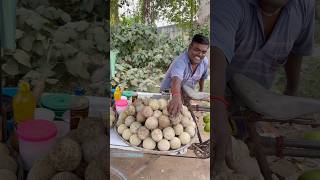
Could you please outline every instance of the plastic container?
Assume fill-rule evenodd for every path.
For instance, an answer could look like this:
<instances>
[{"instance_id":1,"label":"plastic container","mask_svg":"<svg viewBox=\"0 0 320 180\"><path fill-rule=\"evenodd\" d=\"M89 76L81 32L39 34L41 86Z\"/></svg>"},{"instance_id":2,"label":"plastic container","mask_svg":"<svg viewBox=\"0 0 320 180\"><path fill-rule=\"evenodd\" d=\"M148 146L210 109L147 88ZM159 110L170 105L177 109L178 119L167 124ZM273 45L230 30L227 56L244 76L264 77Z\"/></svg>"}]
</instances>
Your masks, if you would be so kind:
<instances>
[{"instance_id":1,"label":"plastic container","mask_svg":"<svg viewBox=\"0 0 320 180\"><path fill-rule=\"evenodd\" d=\"M133 91L123 91L122 95L127 97L128 99L132 97L134 93Z\"/></svg>"},{"instance_id":2,"label":"plastic container","mask_svg":"<svg viewBox=\"0 0 320 180\"><path fill-rule=\"evenodd\" d=\"M41 107L43 107L51 110L55 112L55 118L61 118L61 117L64 113L65 112L70 109L72 97L71 96L67 94L55 93L49 93L51 94L47 94L41 97L40 102Z\"/></svg>"},{"instance_id":3,"label":"plastic container","mask_svg":"<svg viewBox=\"0 0 320 180\"><path fill-rule=\"evenodd\" d=\"M84 88L78 87L75 91L75 96L72 96L71 106L70 111L70 129L75 129L78 127L79 121L82 119L80 118L84 118L88 117L89 111L89 99L85 96L85 92Z\"/></svg>"},{"instance_id":4,"label":"plastic container","mask_svg":"<svg viewBox=\"0 0 320 180\"><path fill-rule=\"evenodd\" d=\"M3 88L2 89L2 94L5 95L12 97L16 95L18 90L18 88L16 87L5 87Z\"/></svg>"},{"instance_id":5,"label":"plastic container","mask_svg":"<svg viewBox=\"0 0 320 180\"><path fill-rule=\"evenodd\" d=\"M117 100L116 102L115 100L116 110L119 115L122 111L124 111L128 105L128 101L126 100Z\"/></svg>"},{"instance_id":6,"label":"plastic container","mask_svg":"<svg viewBox=\"0 0 320 180\"><path fill-rule=\"evenodd\" d=\"M127 100L127 97L125 96L121 96L121 100Z\"/></svg>"},{"instance_id":7,"label":"plastic container","mask_svg":"<svg viewBox=\"0 0 320 180\"><path fill-rule=\"evenodd\" d=\"M19 141L19 148L20 154L24 163L24 169L28 171L32 167L34 162L45 155L50 152L50 151L54 146L57 134L57 129L56 125L52 122L47 120L33 120L25 122L19 124L17 130Z\"/></svg>"},{"instance_id":8,"label":"plastic container","mask_svg":"<svg viewBox=\"0 0 320 180\"><path fill-rule=\"evenodd\" d=\"M53 121L55 117L55 113L52 111L48 109L44 108L36 108L35 111L35 119L41 119L46 120Z\"/></svg>"},{"instance_id":9,"label":"plastic container","mask_svg":"<svg viewBox=\"0 0 320 180\"><path fill-rule=\"evenodd\" d=\"M62 121L56 120L58 121L53 121L55 124L57 128L58 133L57 134L57 138L60 138L66 136L69 131L70 131L70 126L69 128L70 124L68 122Z\"/></svg>"},{"instance_id":10,"label":"plastic container","mask_svg":"<svg viewBox=\"0 0 320 180\"><path fill-rule=\"evenodd\" d=\"M23 122L27 120L34 119L34 113L36 106L36 102L34 97L31 91L30 90L30 86L29 84L25 82L21 82L20 84L19 82L19 88L18 93L14 96L13 101L13 113L14 121L17 123Z\"/></svg>"}]
</instances>

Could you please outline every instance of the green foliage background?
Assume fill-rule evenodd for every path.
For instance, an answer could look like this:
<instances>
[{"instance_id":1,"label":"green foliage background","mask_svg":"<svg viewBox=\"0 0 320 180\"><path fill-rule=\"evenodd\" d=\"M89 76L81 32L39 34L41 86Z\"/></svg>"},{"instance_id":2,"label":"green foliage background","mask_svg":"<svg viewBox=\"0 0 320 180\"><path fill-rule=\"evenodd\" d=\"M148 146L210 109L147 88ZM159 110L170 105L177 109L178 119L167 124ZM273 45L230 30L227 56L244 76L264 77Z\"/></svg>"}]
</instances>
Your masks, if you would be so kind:
<instances>
[{"instance_id":1,"label":"green foliage background","mask_svg":"<svg viewBox=\"0 0 320 180\"><path fill-rule=\"evenodd\" d=\"M171 63L175 58L187 49L189 42L184 40L185 38L179 36L171 40L167 35L158 33L156 27L139 24L135 24L133 25L123 25L113 26L111 30L111 49L116 49L119 51L117 59L116 70L117 72L115 76L112 80L112 84L121 84L126 89L140 91L157 92L159 91L160 83ZM195 33L209 33L208 29L204 28L193 32Z\"/></svg>"}]
</instances>

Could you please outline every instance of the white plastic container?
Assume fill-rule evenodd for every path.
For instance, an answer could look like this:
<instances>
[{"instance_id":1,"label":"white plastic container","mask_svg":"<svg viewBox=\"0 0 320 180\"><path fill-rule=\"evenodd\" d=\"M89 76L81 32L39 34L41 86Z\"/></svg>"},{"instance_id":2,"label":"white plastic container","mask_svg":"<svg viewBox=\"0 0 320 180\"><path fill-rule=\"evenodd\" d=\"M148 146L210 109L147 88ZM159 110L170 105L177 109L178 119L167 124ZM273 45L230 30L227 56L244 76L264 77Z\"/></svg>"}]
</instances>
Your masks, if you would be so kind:
<instances>
[{"instance_id":1,"label":"white plastic container","mask_svg":"<svg viewBox=\"0 0 320 180\"><path fill-rule=\"evenodd\" d=\"M52 122L47 120L33 120L18 124L17 132L19 139L19 148L20 154L22 158L25 170L30 170L34 162L48 153L54 146L57 135L57 129L56 125Z\"/></svg>"},{"instance_id":2,"label":"white plastic container","mask_svg":"<svg viewBox=\"0 0 320 180\"><path fill-rule=\"evenodd\" d=\"M115 103L116 110L118 114L121 114L122 111L125 111L128 105L128 101L126 100L116 100Z\"/></svg>"},{"instance_id":3,"label":"white plastic container","mask_svg":"<svg viewBox=\"0 0 320 180\"><path fill-rule=\"evenodd\" d=\"M55 115L54 111L44 108L36 108L35 111L35 115L34 119L41 119L46 120L53 121L55 117Z\"/></svg>"},{"instance_id":4,"label":"white plastic container","mask_svg":"<svg viewBox=\"0 0 320 180\"><path fill-rule=\"evenodd\" d=\"M70 130L70 124L68 122L62 121L52 121L54 122L56 126L58 131L57 136L57 138L60 138L65 136Z\"/></svg>"}]
</instances>

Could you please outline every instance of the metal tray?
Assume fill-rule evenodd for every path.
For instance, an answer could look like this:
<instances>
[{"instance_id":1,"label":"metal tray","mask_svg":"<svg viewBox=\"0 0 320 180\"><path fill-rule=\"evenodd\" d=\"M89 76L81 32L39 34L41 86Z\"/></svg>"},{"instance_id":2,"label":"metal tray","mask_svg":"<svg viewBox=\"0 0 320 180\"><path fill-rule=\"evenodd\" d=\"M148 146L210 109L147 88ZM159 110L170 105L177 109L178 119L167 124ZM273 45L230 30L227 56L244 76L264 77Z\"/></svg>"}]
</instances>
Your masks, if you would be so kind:
<instances>
[{"instance_id":1,"label":"metal tray","mask_svg":"<svg viewBox=\"0 0 320 180\"><path fill-rule=\"evenodd\" d=\"M127 140L123 139L121 135L117 132L117 128L116 124L118 120L118 117L116 117L116 119L113 124L113 127L112 127L116 132L117 136L125 143L129 146L134 148L144 153L156 154L163 155L171 155L176 154L174 155L180 154L184 154L186 153L188 148L193 144L196 138L198 133L197 134L198 129L196 126L195 130L195 134L191 139L189 143L179 148L180 149L166 151L154 150L143 149L142 144L138 145L140 146L135 146L129 143ZM157 99L161 97L161 96L156 95L158 96L151 97ZM196 125L197 127L197 124L193 116L192 118ZM190 111L189 107L188 110Z\"/></svg>"}]
</instances>

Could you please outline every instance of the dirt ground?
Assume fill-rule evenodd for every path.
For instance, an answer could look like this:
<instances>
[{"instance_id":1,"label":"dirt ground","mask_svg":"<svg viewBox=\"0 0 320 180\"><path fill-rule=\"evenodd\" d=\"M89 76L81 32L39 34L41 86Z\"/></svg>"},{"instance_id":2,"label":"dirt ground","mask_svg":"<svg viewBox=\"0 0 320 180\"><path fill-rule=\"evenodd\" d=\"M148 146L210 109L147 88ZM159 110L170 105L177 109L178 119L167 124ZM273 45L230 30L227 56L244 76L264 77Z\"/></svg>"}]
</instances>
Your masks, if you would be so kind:
<instances>
[{"instance_id":1,"label":"dirt ground","mask_svg":"<svg viewBox=\"0 0 320 180\"><path fill-rule=\"evenodd\" d=\"M126 175L128 180L202 180L210 180L210 159L195 159L176 157L170 157L162 156L158 158L155 156L146 155L142 158L111 158L111 165L122 171L122 173ZM300 174L307 170L314 169L320 169L320 159L300 158L287 157L281 158L270 156L268 160L272 172L276 175L275 179L292 180L296 180ZM320 128L312 128L309 126L281 124L274 124L274 127L278 129L282 134L288 137L299 138L303 137L304 132L311 131L320 131ZM201 114L195 114L198 118L197 122L201 133L201 137L205 140L209 138L209 133L204 133L203 128L202 118ZM193 155L193 151L189 151L186 155ZM150 162L150 164L145 164L146 162ZM114 177L110 179L117 180ZM149 161L150 159L154 160Z\"/></svg>"}]
</instances>

